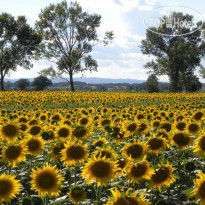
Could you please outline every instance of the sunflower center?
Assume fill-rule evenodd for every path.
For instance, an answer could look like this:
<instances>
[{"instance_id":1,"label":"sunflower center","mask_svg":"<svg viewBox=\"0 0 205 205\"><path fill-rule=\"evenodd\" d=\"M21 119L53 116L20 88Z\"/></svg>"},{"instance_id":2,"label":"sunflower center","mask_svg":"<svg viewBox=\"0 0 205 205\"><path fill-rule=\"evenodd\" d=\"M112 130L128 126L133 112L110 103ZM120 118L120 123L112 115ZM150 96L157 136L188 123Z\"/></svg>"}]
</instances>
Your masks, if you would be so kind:
<instances>
[{"instance_id":1,"label":"sunflower center","mask_svg":"<svg viewBox=\"0 0 205 205\"><path fill-rule=\"evenodd\" d=\"M32 128L31 126L30 133L30 134L34 135L38 135L41 131L41 128L38 126L33 126Z\"/></svg>"},{"instance_id":2,"label":"sunflower center","mask_svg":"<svg viewBox=\"0 0 205 205\"><path fill-rule=\"evenodd\" d=\"M176 127L177 127L178 130L183 131L185 129L186 125L187 124L183 122L179 122Z\"/></svg>"},{"instance_id":3,"label":"sunflower center","mask_svg":"<svg viewBox=\"0 0 205 205\"><path fill-rule=\"evenodd\" d=\"M139 126L138 131L141 132L142 132L146 130L147 126L145 123L141 123Z\"/></svg>"},{"instance_id":4,"label":"sunflower center","mask_svg":"<svg viewBox=\"0 0 205 205\"><path fill-rule=\"evenodd\" d=\"M131 131L135 131L137 127L136 123L132 123L128 125L127 130L128 131L133 132Z\"/></svg>"},{"instance_id":5,"label":"sunflower center","mask_svg":"<svg viewBox=\"0 0 205 205\"><path fill-rule=\"evenodd\" d=\"M58 131L58 135L63 138L64 138L68 137L69 133L69 130L66 128L62 128Z\"/></svg>"},{"instance_id":6,"label":"sunflower center","mask_svg":"<svg viewBox=\"0 0 205 205\"><path fill-rule=\"evenodd\" d=\"M143 151L143 149L141 145L135 144L137 145L132 145L127 148L126 152L128 156L131 156L131 158L138 158L142 155Z\"/></svg>"},{"instance_id":7,"label":"sunflower center","mask_svg":"<svg viewBox=\"0 0 205 205\"><path fill-rule=\"evenodd\" d=\"M135 177L139 177L143 176L146 172L147 171L147 167L146 164L139 164L137 165L132 167L131 170L131 174Z\"/></svg>"},{"instance_id":8,"label":"sunflower center","mask_svg":"<svg viewBox=\"0 0 205 205\"><path fill-rule=\"evenodd\" d=\"M65 148L63 144L59 145L61 146L55 146L53 149L53 154L57 156L60 155L61 150Z\"/></svg>"},{"instance_id":9,"label":"sunflower center","mask_svg":"<svg viewBox=\"0 0 205 205\"><path fill-rule=\"evenodd\" d=\"M204 151L205 151L205 136L203 137L202 137L199 143L200 148Z\"/></svg>"},{"instance_id":10,"label":"sunflower center","mask_svg":"<svg viewBox=\"0 0 205 205\"><path fill-rule=\"evenodd\" d=\"M205 199L205 182L203 182L200 186L199 190L199 194L202 199Z\"/></svg>"},{"instance_id":11,"label":"sunflower center","mask_svg":"<svg viewBox=\"0 0 205 205\"><path fill-rule=\"evenodd\" d=\"M74 129L76 130L73 131L73 135L77 138L83 138L85 135L87 131L86 128L82 127L78 127Z\"/></svg>"},{"instance_id":12,"label":"sunflower center","mask_svg":"<svg viewBox=\"0 0 205 205\"><path fill-rule=\"evenodd\" d=\"M101 151L95 156L98 157L100 156L101 158L106 157L107 158L111 158L112 156L112 154L110 152L106 151Z\"/></svg>"},{"instance_id":13,"label":"sunflower center","mask_svg":"<svg viewBox=\"0 0 205 205\"><path fill-rule=\"evenodd\" d=\"M108 125L106 124L110 124L110 120L106 119L102 121L101 124L103 126Z\"/></svg>"},{"instance_id":14,"label":"sunflower center","mask_svg":"<svg viewBox=\"0 0 205 205\"><path fill-rule=\"evenodd\" d=\"M14 138L12 137L14 137L18 134L18 130L16 126L14 125L7 125L3 126L3 129L2 130L5 136L6 135L8 137Z\"/></svg>"},{"instance_id":15,"label":"sunflower center","mask_svg":"<svg viewBox=\"0 0 205 205\"><path fill-rule=\"evenodd\" d=\"M119 198L115 203L114 201L114 205L139 205L139 204L136 200L131 197L123 197Z\"/></svg>"},{"instance_id":16,"label":"sunflower center","mask_svg":"<svg viewBox=\"0 0 205 205\"><path fill-rule=\"evenodd\" d=\"M22 149L20 146L17 146L13 145L11 146L6 150L5 154L7 157L7 158L11 159L15 159L19 157L21 153Z\"/></svg>"},{"instance_id":17,"label":"sunflower center","mask_svg":"<svg viewBox=\"0 0 205 205\"><path fill-rule=\"evenodd\" d=\"M118 160L117 164L119 168L123 169L126 165L126 164L125 160L120 160L122 159Z\"/></svg>"},{"instance_id":18,"label":"sunflower center","mask_svg":"<svg viewBox=\"0 0 205 205\"><path fill-rule=\"evenodd\" d=\"M153 150L157 150L161 148L163 144L163 140L155 138L150 140L149 139L148 144L150 149Z\"/></svg>"},{"instance_id":19,"label":"sunflower center","mask_svg":"<svg viewBox=\"0 0 205 205\"><path fill-rule=\"evenodd\" d=\"M83 147L79 145L77 146L72 146L69 148L67 150L66 154L69 159L72 159L77 160L83 158L85 154L85 151Z\"/></svg>"},{"instance_id":20,"label":"sunflower center","mask_svg":"<svg viewBox=\"0 0 205 205\"><path fill-rule=\"evenodd\" d=\"M27 125L23 124L21 124L19 129L23 131L26 131L27 129Z\"/></svg>"},{"instance_id":21,"label":"sunflower center","mask_svg":"<svg viewBox=\"0 0 205 205\"><path fill-rule=\"evenodd\" d=\"M161 168L152 175L151 180L155 183L161 183L163 182L169 177L170 173L169 169L165 167L163 167Z\"/></svg>"},{"instance_id":22,"label":"sunflower center","mask_svg":"<svg viewBox=\"0 0 205 205\"><path fill-rule=\"evenodd\" d=\"M7 180L2 180L4 179L0 180L0 196L2 196L9 193L11 190L11 186L12 188L11 182Z\"/></svg>"},{"instance_id":23,"label":"sunflower center","mask_svg":"<svg viewBox=\"0 0 205 205\"><path fill-rule=\"evenodd\" d=\"M165 123L162 125L162 129L164 129L168 132L172 131L171 130L171 124L167 123Z\"/></svg>"},{"instance_id":24,"label":"sunflower center","mask_svg":"<svg viewBox=\"0 0 205 205\"><path fill-rule=\"evenodd\" d=\"M109 163L108 162L98 161L100 162L95 162L91 167L91 173L95 176L101 178L108 176L110 172L111 168Z\"/></svg>"},{"instance_id":25,"label":"sunflower center","mask_svg":"<svg viewBox=\"0 0 205 205\"><path fill-rule=\"evenodd\" d=\"M38 186L42 188L47 189L52 188L54 186L55 182L56 181L54 176L51 174L53 173L45 172L43 173L42 173L38 176L37 181Z\"/></svg>"},{"instance_id":26,"label":"sunflower center","mask_svg":"<svg viewBox=\"0 0 205 205\"><path fill-rule=\"evenodd\" d=\"M31 140L27 143L29 151L34 151L39 149L40 148L40 144L38 140L32 139L34 140Z\"/></svg>"},{"instance_id":27,"label":"sunflower center","mask_svg":"<svg viewBox=\"0 0 205 205\"><path fill-rule=\"evenodd\" d=\"M95 144L95 146L100 147L104 144L104 142L100 140L101 141L97 141Z\"/></svg>"},{"instance_id":28,"label":"sunflower center","mask_svg":"<svg viewBox=\"0 0 205 205\"><path fill-rule=\"evenodd\" d=\"M199 120L203 117L203 113L201 112L197 112L196 114L195 112L194 118L195 120Z\"/></svg>"},{"instance_id":29,"label":"sunflower center","mask_svg":"<svg viewBox=\"0 0 205 205\"><path fill-rule=\"evenodd\" d=\"M80 121L80 122L82 125L86 125L87 124L89 120L86 118L82 118Z\"/></svg>"},{"instance_id":30,"label":"sunflower center","mask_svg":"<svg viewBox=\"0 0 205 205\"><path fill-rule=\"evenodd\" d=\"M198 125L196 124L191 124L188 126L188 130L192 132L194 132L198 130Z\"/></svg>"},{"instance_id":31,"label":"sunflower center","mask_svg":"<svg viewBox=\"0 0 205 205\"><path fill-rule=\"evenodd\" d=\"M84 193L82 188L78 187L77 187L73 189L71 193L72 195L72 197L77 198L81 197L83 194Z\"/></svg>"},{"instance_id":32,"label":"sunflower center","mask_svg":"<svg viewBox=\"0 0 205 205\"><path fill-rule=\"evenodd\" d=\"M174 135L173 139L176 144L180 146L184 146L188 144L189 142L189 137L185 135L182 133L178 133Z\"/></svg>"}]
</instances>

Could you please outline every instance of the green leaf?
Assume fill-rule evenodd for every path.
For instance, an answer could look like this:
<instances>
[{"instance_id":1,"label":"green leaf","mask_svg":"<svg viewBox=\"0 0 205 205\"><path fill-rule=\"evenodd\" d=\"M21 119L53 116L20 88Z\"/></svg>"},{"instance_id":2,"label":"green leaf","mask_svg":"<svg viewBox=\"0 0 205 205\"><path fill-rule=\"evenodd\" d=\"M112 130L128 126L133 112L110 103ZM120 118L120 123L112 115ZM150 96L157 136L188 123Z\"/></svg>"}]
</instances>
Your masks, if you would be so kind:
<instances>
[{"instance_id":1,"label":"green leaf","mask_svg":"<svg viewBox=\"0 0 205 205\"><path fill-rule=\"evenodd\" d=\"M182 193L188 196L190 196L194 189L195 188L189 188L191 189L187 189L183 191L182 192Z\"/></svg>"}]
</instances>

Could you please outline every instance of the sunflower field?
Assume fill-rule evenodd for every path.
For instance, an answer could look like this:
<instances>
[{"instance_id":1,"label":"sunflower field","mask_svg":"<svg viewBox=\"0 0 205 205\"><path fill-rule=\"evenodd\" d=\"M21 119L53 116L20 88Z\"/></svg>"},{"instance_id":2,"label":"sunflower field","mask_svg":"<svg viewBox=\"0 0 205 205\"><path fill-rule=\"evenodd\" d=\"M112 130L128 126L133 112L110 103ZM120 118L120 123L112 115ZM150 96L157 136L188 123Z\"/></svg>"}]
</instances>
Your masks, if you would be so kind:
<instances>
[{"instance_id":1,"label":"sunflower field","mask_svg":"<svg viewBox=\"0 0 205 205\"><path fill-rule=\"evenodd\" d=\"M164 93L158 94L111 92L73 92L59 91L25 92L9 91L0 93L0 182L0 204L25 205L65 205L73 204L96 205L185 205L205 205L205 94L201 93L181 94Z\"/></svg>"}]
</instances>

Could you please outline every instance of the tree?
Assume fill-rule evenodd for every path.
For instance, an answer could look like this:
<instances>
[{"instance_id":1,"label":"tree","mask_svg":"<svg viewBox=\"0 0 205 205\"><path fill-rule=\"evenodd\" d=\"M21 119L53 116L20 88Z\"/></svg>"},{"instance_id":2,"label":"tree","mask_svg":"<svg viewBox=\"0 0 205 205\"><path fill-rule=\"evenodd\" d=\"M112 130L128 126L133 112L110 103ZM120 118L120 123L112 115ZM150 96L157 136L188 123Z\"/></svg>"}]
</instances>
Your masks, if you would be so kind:
<instances>
[{"instance_id":1,"label":"tree","mask_svg":"<svg viewBox=\"0 0 205 205\"><path fill-rule=\"evenodd\" d=\"M34 80L32 84L35 88L36 91L40 91L43 90L49 86L53 85L52 84L52 81L45 76L39 75L41 76L39 76L36 78Z\"/></svg>"},{"instance_id":2,"label":"tree","mask_svg":"<svg viewBox=\"0 0 205 205\"><path fill-rule=\"evenodd\" d=\"M205 44L202 38L202 33L201 29L194 32L192 34L180 36L180 34L191 32L191 28L184 27L176 28L177 25L174 24L173 28L168 28L165 23L161 25L163 26L149 28L153 31L148 29L146 33L146 39L142 40L141 45L141 49L144 55L145 54L151 55L155 57L155 59L145 65L145 69L146 68L153 70L156 75L168 75L170 82L170 89L172 92L176 92L180 90L181 84L185 86L187 91L188 80L187 76L192 76L197 66L201 66L201 59L205 54ZM190 21L193 16L186 14L174 12L173 14L175 18L185 21ZM159 33L168 34L166 35L162 35L156 34ZM164 19L168 18L168 16L163 16ZM201 25L201 22L198 22L197 25ZM153 33L152 31L156 32L158 33Z\"/></svg>"},{"instance_id":3,"label":"tree","mask_svg":"<svg viewBox=\"0 0 205 205\"><path fill-rule=\"evenodd\" d=\"M26 69L30 69L33 65L29 62L33 57L37 58L36 52L35 52L41 41L41 36L36 30L31 28L27 23L26 17L22 16L18 16L16 20L14 17L7 13L2 13L0 16L0 80L1 90L4 91L4 80L5 76L9 74L12 71L16 71L18 66L24 67Z\"/></svg>"},{"instance_id":4,"label":"tree","mask_svg":"<svg viewBox=\"0 0 205 205\"><path fill-rule=\"evenodd\" d=\"M97 30L100 26L101 16L96 14L88 14L87 12L83 12L81 6L77 3L71 2L69 8L66 1L64 1L56 5L52 4L43 10L39 16L40 20L36 23L36 27L43 35L44 40L42 45L41 54L42 58L46 58L47 60L52 62L57 65L57 70L51 67L39 73L53 78L58 77L63 78L64 73L70 77L69 83L70 81L71 90L74 91L73 75L77 73L83 72L88 70L91 71L97 71L97 61L93 59L89 53L92 51L93 47L99 44L108 45L113 38L113 32L106 32L104 37L100 40L97 34Z\"/></svg>"},{"instance_id":5,"label":"tree","mask_svg":"<svg viewBox=\"0 0 205 205\"><path fill-rule=\"evenodd\" d=\"M202 88L202 84L199 80L199 78L195 75L191 76L190 75L187 81L188 82L187 87L188 88L187 92L195 92L201 89Z\"/></svg>"},{"instance_id":6,"label":"tree","mask_svg":"<svg viewBox=\"0 0 205 205\"><path fill-rule=\"evenodd\" d=\"M21 90L25 90L30 84L29 80L27 79L19 79L16 83L16 87L20 89Z\"/></svg>"},{"instance_id":7,"label":"tree","mask_svg":"<svg viewBox=\"0 0 205 205\"><path fill-rule=\"evenodd\" d=\"M149 93L158 92L159 92L159 88L158 79L155 74L151 74L148 78L146 82L146 89Z\"/></svg>"}]
</instances>

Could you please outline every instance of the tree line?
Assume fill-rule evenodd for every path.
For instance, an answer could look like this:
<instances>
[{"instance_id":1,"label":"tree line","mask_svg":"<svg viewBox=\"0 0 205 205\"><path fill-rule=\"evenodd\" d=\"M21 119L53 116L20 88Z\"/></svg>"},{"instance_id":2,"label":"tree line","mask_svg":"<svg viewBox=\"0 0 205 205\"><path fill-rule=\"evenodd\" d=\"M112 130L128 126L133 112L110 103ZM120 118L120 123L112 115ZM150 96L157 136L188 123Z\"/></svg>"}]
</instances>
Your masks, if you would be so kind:
<instances>
[{"instance_id":1,"label":"tree line","mask_svg":"<svg viewBox=\"0 0 205 205\"><path fill-rule=\"evenodd\" d=\"M89 70L90 72L97 71L98 63L90 54L95 46L100 44L107 46L113 40L114 36L113 31L106 31L104 35L100 39L97 30L100 26L101 20L101 16L97 14L91 14L83 11L81 6L76 2L71 2L69 5L65 0L60 3L56 4L51 4L40 12L39 16L39 20L35 22L34 28L28 24L25 16L19 16L16 18L7 13L2 13L0 17L0 82L1 90L4 90L4 78L13 71L16 71L18 66L28 69L32 69L31 59L38 60L45 59L51 62L55 65L45 69L39 73L41 76L55 78L63 78L70 82L71 91L75 91L73 79L73 75ZM151 83L151 87L156 91L158 91L156 87L157 76L168 75L170 83L169 90L172 92L180 92L184 87L187 92L192 92L200 88L200 83L195 73L196 69L200 68L201 77L205 78L205 69L202 64L205 54L205 44L203 34L204 22L198 22L197 25L202 24L202 29L199 29L194 32L189 32L189 28L168 28L164 25L147 29L145 38L141 43L140 47L143 54L153 56L153 60L147 63L144 67L149 70L150 76L149 75L147 86ZM192 19L192 15L174 12L174 14L178 19L188 20ZM174 35L175 33L180 34L184 33L186 29L187 35ZM160 31L168 35L159 35ZM63 76L69 76L69 80Z\"/></svg>"}]
</instances>

